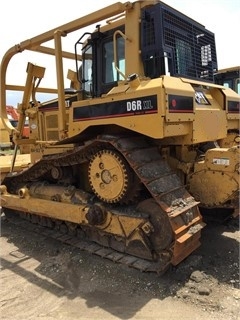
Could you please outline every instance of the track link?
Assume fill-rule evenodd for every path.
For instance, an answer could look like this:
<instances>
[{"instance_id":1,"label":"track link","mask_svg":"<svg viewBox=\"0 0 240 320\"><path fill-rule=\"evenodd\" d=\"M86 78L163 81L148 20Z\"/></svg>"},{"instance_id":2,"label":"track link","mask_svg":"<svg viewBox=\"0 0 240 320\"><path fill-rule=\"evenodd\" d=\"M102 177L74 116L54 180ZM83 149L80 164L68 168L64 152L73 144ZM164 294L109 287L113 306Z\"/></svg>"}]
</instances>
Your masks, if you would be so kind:
<instances>
[{"instance_id":1,"label":"track link","mask_svg":"<svg viewBox=\"0 0 240 320\"><path fill-rule=\"evenodd\" d=\"M145 260L125 253L119 252L110 248L107 248L93 242L84 240L74 235L67 233L62 232L58 230L45 227L38 224L34 224L27 220L21 218L16 214L8 213L5 218L11 223L23 229L40 235L45 237L54 239L68 245L75 247L79 249L106 259L116 263L122 264L127 266L138 270L142 272L150 272L159 274L163 274L167 270L170 265L169 260L169 256L166 252L166 259L159 262L154 262Z\"/></svg>"},{"instance_id":2,"label":"track link","mask_svg":"<svg viewBox=\"0 0 240 320\"><path fill-rule=\"evenodd\" d=\"M121 252L117 252L109 247L104 248L99 244L91 244L89 248L94 248L95 254L103 256L113 261L120 260L126 264L135 267L139 265L145 266L137 268L142 271L148 271L161 272L170 264L177 265L200 245L200 232L204 225L198 209L198 204L188 193L178 177L170 168L166 162L162 159L157 146L151 145L142 137L128 137L103 135L86 145L78 147L71 151L61 154L44 156L43 159L35 164L27 170L13 176L9 175L4 179L3 184L6 185L8 192L17 194L19 186L30 181L37 181L45 176L53 167L66 167L76 165L90 160L92 156L104 148L111 148L121 153L159 207L159 214L156 209L152 219L158 219L162 215L166 216L170 225L170 230L166 227L166 235L170 234L170 242L164 250L158 252L161 262L155 262L142 259ZM81 244L78 240L78 246L85 250L89 243ZM69 238L67 242L75 242L76 239Z\"/></svg>"},{"instance_id":3,"label":"track link","mask_svg":"<svg viewBox=\"0 0 240 320\"><path fill-rule=\"evenodd\" d=\"M202 221L201 215L197 206L198 204L190 194L186 191L185 187L181 182L179 178L170 168L167 163L160 155L158 147L154 145L150 146L148 142L143 137L137 137L130 139L123 137L118 138L109 136L104 136L104 140L108 140L117 150L123 154L142 182L163 211L168 215L174 235L175 240L172 248L173 252L172 264L176 265L186 257L194 250L200 246L200 231L205 225Z\"/></svg>"}]
</instances>

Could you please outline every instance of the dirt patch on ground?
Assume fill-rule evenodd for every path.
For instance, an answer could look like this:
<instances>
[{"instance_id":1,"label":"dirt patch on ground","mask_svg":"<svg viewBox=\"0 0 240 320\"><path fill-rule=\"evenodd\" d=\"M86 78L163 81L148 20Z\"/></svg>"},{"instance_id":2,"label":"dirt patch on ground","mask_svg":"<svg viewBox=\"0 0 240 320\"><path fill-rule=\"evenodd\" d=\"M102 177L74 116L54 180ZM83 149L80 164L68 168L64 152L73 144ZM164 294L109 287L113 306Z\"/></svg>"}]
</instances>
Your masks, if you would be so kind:
<instances>
[{"instance_id":1,"label":"dirt patch on ground","mask_svg":"<svg viewBox=\"0 0 240 320\"><path fill-rule=\"evenodd\" d=\"M240 235L238 219L233 220L225 224L207 224L202 233L202 246L178 266L169 270L162 276L151 273L142 273L134 269L121 265L112 262L71 247L60 242L26 230L11 223L2 214L1 221L1 319L13 320L84 319L156 319L171 320L180 318L201 320L210 319L238 320L240 312L239 267L239 239Z\"/></svg>"}]
</instances>

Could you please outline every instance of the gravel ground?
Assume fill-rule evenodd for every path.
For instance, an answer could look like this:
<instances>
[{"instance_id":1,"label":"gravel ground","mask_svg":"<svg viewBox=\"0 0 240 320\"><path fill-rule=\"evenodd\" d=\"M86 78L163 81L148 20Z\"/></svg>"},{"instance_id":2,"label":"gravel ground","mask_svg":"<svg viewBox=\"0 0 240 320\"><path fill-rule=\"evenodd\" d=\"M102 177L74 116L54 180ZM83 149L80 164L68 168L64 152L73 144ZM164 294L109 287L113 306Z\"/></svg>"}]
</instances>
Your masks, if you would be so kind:
<instances>
[{"instance_id":1,"label":"gravel ground","mask_svg":"<svg viewBox=\"0 0 240 320\"><path fill-rule=\"evenodd\" d=\"M11 223L2 214L1 221L1 267L0 282L1 288L0 311L2 320L32 320L39 319L44 320L67 319L156 319L171 320L180 318L202 320L210 319L239 320L240 308L239 269L239 240L240 234L238 220L233 220L226 224L207 224L202 233L202 246L178 266L170 269L162 276L151 273L143 273L125 266L117 264L64 244L57 241L23 229Z\"/></svg>"}]
</instances>

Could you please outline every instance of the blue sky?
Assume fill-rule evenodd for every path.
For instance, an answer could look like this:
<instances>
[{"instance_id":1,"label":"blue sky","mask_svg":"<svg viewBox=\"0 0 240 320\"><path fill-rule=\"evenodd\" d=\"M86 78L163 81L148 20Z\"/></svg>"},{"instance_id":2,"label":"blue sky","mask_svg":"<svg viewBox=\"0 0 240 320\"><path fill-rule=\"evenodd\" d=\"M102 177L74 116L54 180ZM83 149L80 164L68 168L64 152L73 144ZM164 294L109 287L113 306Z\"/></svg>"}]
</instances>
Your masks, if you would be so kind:
<instances>
[{"instance_id":1,"label":"blue sky","mask_svg":"<svg viewBox=\"0 0 240 320\"><path fill-rule=\"evenodd\" d=\"M111 4L118 2L111 0L89 0L85 2L77 0L72 0L68 2L56 0L41 0L41 2L34 2L31 0L10 0L1 3L0 20L1 33L0 34L0 60L7 50L20 42L30 38L63 24ZM240 0L165 0L164 2L204 25L207 29L212 31L215 35L218 59L218 65L219 69L240 65L240 42L239 38L240 22ZM30 52L19 54L11 60L16 60L17 65L22 68L22 78L20 78L20 72L16 72L16 69L11 62L8 69L7 78L7 83L15 84L20 81L22 85L25 81L25 70L28 61L44 66L46 65L46 75L52 74L51 66L54 61L50 62L37 60L37 56ZM21 93L13 92L7 93L7 104L16 105L21 101ZM75 40L70 38L66 45L66 50L73 52ZM51 84L47 83L42 85L46 87ZM68 66L74 70L76 66Z\"/></svg>"}]
</instances>

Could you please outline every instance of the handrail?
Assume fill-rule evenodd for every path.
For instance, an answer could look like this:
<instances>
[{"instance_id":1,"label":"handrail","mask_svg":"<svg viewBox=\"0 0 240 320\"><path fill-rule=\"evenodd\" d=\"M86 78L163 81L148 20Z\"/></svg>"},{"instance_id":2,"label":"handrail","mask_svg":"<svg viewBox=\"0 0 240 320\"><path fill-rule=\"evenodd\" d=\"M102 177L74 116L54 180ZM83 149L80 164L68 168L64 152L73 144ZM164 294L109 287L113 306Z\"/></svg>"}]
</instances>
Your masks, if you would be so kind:
<instances>
[{"instance_id":1,"label":"handrail","mask_svg":"<svg viewBox=\"0 0 240 320\"><path fill-rule=\"evenodd\" d=\"M10 87L6 83L6 74L8 65L13 56L16 54L27 50L49 54L53 54L52 48L42 47L41 44L55 39L54 38L57 30L61 30L61 36L65 36L70 33L83 28L90 25L109 18L119 14L131 8L134 5L130 2L120 3L122 2L116 2L116 3L94 12L79 18L68 23L48 31L30 39L24 41L14 46L7 51L3 57L1 62L0 69L0 85L1 89L0 94L0 102L1 116L4 125L7 130L11 133L17 130L11 125L8 119L6 109L6 90ZM56 52L57 48L55 48L55 57L60 55ZM62 89L63 88L63 84L58 83ZM57 58L58 62L55 63L59 64L59 58ZM60 127L64 127L63 122ZM60 94L60 88L57 93ZM70 58L69 54L66 55ZM60 120L64 122L64 119ZM64 56L62 53L62 57Z\"/></svg>"}]
</instances>

